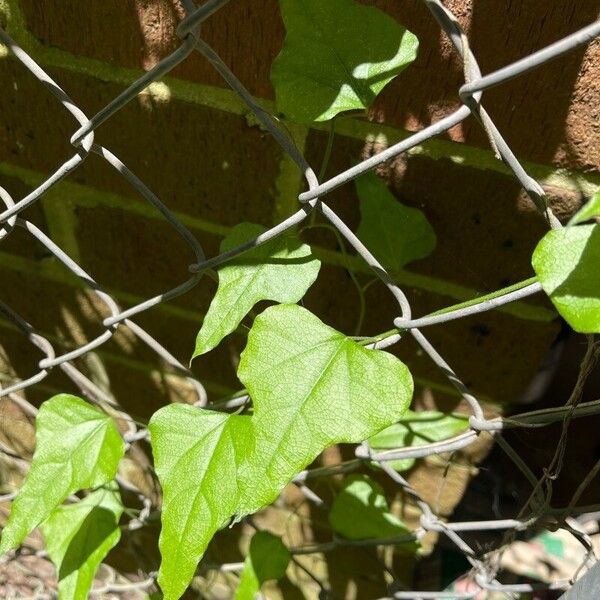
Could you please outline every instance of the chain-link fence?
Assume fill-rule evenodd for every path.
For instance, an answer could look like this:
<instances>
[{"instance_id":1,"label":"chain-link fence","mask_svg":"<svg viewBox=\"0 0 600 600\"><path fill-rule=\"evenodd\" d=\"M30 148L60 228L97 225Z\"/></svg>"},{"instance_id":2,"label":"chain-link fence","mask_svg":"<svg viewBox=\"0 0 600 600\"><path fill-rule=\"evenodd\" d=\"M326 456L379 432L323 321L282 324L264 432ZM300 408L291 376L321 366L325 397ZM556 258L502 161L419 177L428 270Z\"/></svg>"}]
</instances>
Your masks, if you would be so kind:
<instances>
[{"instance_id":1,"label":"chain-link fence","mask_svg":"<svg viewBox=\"0 0 600 600\"><path fill-rule=\"evenodd\" d=\"M510 169L552 228L562 227L545 201L544 189L524 170L481 103L484 91L535 70L539 66L587 43L600 34L600 22L596 22L537 52L483 77L467 38L452 13L438 0L423 0L435 20L451 40L464 65L465 84L458 91L463 104L446 117L322 183L282 126L262 108L201 36L202 23L227 4L228 0L210 0L198 8L192 0L181 0L188 15L176 29L182 44L92 117L88 117L46 72L0 28L0 39L21 63L81 124L70 140L75 153L38 187L18 201L0 187L0 197L6 208L0 215L0 243L17 227L22 228L74 274L103 304L111 315L103 320L103 332L87 344L58 356L50 341L37 333L35 323L30 324L0 301L0 313L27 337L42 357L34 374L0 389L0 396L9 396L32 416L37 410L16 392L39 383L54 367L60 367L90 401L121 411L114 399L74 366L73 361L104 344L121 326L126 328L190 381L196 393L198 406L206 405L207 397L203 386L188 369L131 319L155 306L178 297L200 284L206 272L284 233L306 220L314 210L319 212L363 258L397 301L399 315L393 322L399 333L371 346L381 348L395 344L408 333L441 370L471 408L470 429L450 440L374 454L365 442L356 448L356 461L376 462L414 501L421 511L420 527L410 537L417 540L432 531L446 536L471 563L472 591L420 592L400 589L394 593L394 598L474 598L484 590L502 592L510 598L536 589L536 584L503 584L499 579L498 554L511 539L527 530L538 530L548 524L568 530L585 548L585 563L593 559L592 541L573 517L581 512L575 503L597 472L596 468L582 483L569 507L550 508L550 482L561 467L568 424L572 418L600 414L600 401L580 403L582 384L599 352L592 338L581 367L578 383L564 406L502 418L486 419L481 404L421 331L426 327L486 311L540 292L542 286L536 282L516 291L435 316L414 319L405 293L363 243L326 203L327 193L473 116L484 129L494 152ZM206 258L200 243L143 182L108 149L95 142L95 130L147 87L175 68L193 52L199 52L211 63L303 173L309 190L299 195L299 210L252 241L217 256ZM190 278L175 288L124 310L87 273L34 224L18 216L24 209L39 201L46 192L78 168L94 152L120 173L164 218L193 251L197 261L189 266ZM444 522L403 477L390 467L390 461L458 451L472 444L482 432L490 432L532 485L531 497L515 519L460 522ZM555 422L564 423L554 458L539 480L520 457L499 433L506 428L540 426ZM505 531L502 544L494 551L481 554L469 546L460 533L489 530ZM308 480L340 472L335 466L306 471L296 476L295 483L310 502L320 503L320 498L305 485ZM138 429L129 418L132 428L125 438L130 444L147 436L147 430ZM569 580L555 582L548 587L559 589L569 587ZM239 398L221 407L227 409L243 404L246 399ZM382 544L379 539L363 543Z\"/></svg>"}]
</instances>

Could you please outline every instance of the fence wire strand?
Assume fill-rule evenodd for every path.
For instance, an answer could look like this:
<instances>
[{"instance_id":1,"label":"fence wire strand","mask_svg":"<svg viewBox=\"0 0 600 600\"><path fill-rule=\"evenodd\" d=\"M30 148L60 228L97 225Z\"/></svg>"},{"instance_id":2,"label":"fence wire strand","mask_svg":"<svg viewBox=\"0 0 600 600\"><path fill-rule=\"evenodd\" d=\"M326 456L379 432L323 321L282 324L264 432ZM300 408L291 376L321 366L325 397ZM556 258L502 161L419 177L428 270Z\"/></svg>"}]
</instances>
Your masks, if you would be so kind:
<instances>
[{"instance_id":1,"label":"fence wire strand","mask_svg":"<svg viewBox=\"0 0 600 600\"><path fill-rule=\"evenodd\" d=\"M126 328L192 385L197 406L206 406L208 394L200 381L165 348L131 318L192 290L215 268L301 224L314 213L319 213L366 262L397 302L398 314L394 321L395 333L369 343L368 347L385 348L398 342L404 334L409 334L443 373L471 409L470 428L452 439L420 446L374 453L365 442L356 448L354 459L335 466L312 469L299 474L293 481L309 502L324 508L325 502L306 485L312 479L355 470L366 462L375 462L409 496L421 512L420 528L406 539L421 539L428 531L442 534L469 560L474 591L465 592L398 590L391 597L416 599L474 598L482 591L504 592L508 597L541 589L565 589L572 583L566 580L545 585L500 583L500 572L492 553L480 556L459 534L468 531L503 530L515 533L537 526L551 515L558 515L560 526L570 531L585 547L590 539L579 532L571 516L581 511L573 502L566 508L551 509L548 497L542 506L534 502L519 518L451 523L441 519L405 478L389 466L392 460L424 457L461 450L473 444L483 431L494 434L509 457L531 482L533 499L545 482L537 478L501 435L504 428L539 427L583 416L600 414L600 401L579 403L503 418L485 419L482 405L423 334L421 328L467 317L538 293L542 286L534 281L518 289L444 313L414 318L410 303L401 287L325 200L330 192L474 116L483 128L496 155L505 163L552 228L562 227L546 201L544 190L523 168L482 104L485 91L528 73L600 36L600 20L545 48L484 76L456 17L438 0L421 0L452 43L463 64L465 82L457 92L463 104L454 112L328 180L321 182L284 127L268 114L202 37L201 24L227 5L228 0L209 0L199 7L191 0L182 1L186 14L177 29L181 45L95 114L89 118L62 89L1 27L0 40L16 58L69 112L80 126L70 138L75 153L25 197L16 200L0 186L0 243L18 227L46 249L96 297L106 309L101 332L89 342L62 354L27 321L1 301L0 315L27 338L41 356L36 372L27 378L10 382L0 389L0 397L10 397L33 416L37 410L17 393L42 381L54 367L59 367L87 399L123 416L131 426L125 437L128 445L147 438L147 431L125 414L112 397L77 368L72 362L106 343L119 328ZM194 52L200 53L216 70L303 174L308 190L298 195L298 211L256 238L232 250L207 259L201 243L169 209L115 154L94 141L96 130L147 87L172 70ZM94 153L117 171L164 219L191 249L195 259L188 267L189 277L172 289L124 309L64 251L32 223L18 216L85 162ZM331 543L292 548L293 555L330 551L337 546L357 544L336 537ZM250 399L245 395L215 404L211 408L229 410L244 406ZM394 545L404 540L362 540L359 545ZM150 504L145 502L144 514L134 524L141 528L150 514ZM133 585L108 582L105 591L113 591ZM137 584L141 590L153 584L153 573ZM236 564L219 566L225 572L242 568ZM325 591L328 587L311 573L307 573ZM9 502L15 494L6 494L0 500Z\"/></svg>"}]
</instances>

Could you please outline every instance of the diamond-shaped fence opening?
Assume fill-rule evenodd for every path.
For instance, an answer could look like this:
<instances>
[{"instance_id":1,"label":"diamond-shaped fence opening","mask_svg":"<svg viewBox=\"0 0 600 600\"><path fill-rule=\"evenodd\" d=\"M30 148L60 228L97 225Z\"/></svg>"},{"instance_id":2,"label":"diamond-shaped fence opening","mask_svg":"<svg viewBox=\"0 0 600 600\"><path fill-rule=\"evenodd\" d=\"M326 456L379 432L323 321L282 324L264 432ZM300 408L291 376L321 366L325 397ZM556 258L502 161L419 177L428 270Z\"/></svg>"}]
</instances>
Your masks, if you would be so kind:
<instances>
[{"instance_id":1,"label":"diamond-shaped fence opening","mask_svg":"<svg viewBox=\"0 0 600 600\"><path fill-rule=\"evenodd\" d=\"M397 316L393 324L399 332L372 347L384 348L396 343L408 333L437 366L471 409L470 429L447 441L374 453L365 442L356 449L356 459L376 463L415 502L421 513L420 527L411 537L419 540L429 531L444 535L471 565L470 587L466 590L421 592L397 589L394 598L475 598L484 590L502 592L511 596L544 587L559 589L569 587L568 579L545 586L528 583L504 584L498 579L499 568L493 553L481 554L465 542L463 532L493 530L506 532L504 541L557 515L566 523L577 511L571 505L560 514L541 503L535 510L530 506L515 519L457 522L444 522L400 474L390 467L390 461L454 452L472 445L482 432L497 433L508 427L530 427L600 413L600 404L588 403L522 414L507 419L486 419L482 405L428 340L421 329L493 309L540 292L539 283L463 308L431 317L413 318L411 306L403 290L355 234L326 202L329 192L459 124L472 115L480 123L496 155L505 162L552 228L562 226L545 201L543 188L524 170L483 105L486 90L518 77L525 76L539 66L584 45L600 35L600 22L596 22L541 50L484 76L454 15L438 0L422 0L450 40L464 64L465 84L457 91L463 103L451 114L326 181L320 181L285 129L258 103L202 37L201 23L226 6L228 0L210 0L198 8L191 0L182 1L188 14L176 31L182 41L178 48L91 117L86 116L30 55L16 45L6 32L0 29L0 40L32 75L51 92L80 125L70 138L74 154L28 196L12 199L6 190L0 189L0 244L17 227L23 228L103 302L109 314L102 322L104 330L88 343L60 355L49 341L35 332L35 323L29 324L5 304L0 303L1 315L26 337L41 355L37 372L25 379L2 385L0 396L16 397L16 392L40 382L52 368L60 367L91 402L115 404L109 394L81 372L72 362L104 344L120 326L128 329L192 384L198 405L206 404L206 393L200 380L132 320L135 316L186 293L201 283L208 272L249 250L287 232L317 212L328 221L367 264L397 302ZM217 256L205 257L200 241L134 173L107 148L94 143L95 131L148 86L173 70L193 52L198 52L206 58L301 171L308 189L299 195L297 211L251 241ZM105 159L160 214L193 251L196 261L188 266L189 278L178 286L125 309L95 283L94 279L37 227L19 215L85 161L91 152ZM498 435L501 446L532 483L532 499L539 499L543 485L530 472L525 461ZM319 499L304 483L312 478L336 472L320 469L299 474L294 481L309 501L319 503ZM147 437L147 431L130 421L129 443ZM569 531L588 551L589 537L574 524ZM243 396L222 404L225 410L243 405L247 398Z\"/></svg>"}]
</instances>

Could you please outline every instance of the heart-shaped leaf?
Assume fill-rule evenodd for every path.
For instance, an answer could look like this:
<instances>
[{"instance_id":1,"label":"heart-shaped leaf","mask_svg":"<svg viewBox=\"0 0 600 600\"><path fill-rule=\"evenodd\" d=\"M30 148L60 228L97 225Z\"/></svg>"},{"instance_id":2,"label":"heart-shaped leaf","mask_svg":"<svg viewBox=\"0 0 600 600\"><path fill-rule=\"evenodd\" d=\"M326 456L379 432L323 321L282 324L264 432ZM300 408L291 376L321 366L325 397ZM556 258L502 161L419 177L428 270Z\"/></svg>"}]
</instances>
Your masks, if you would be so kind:
<instances>
[{"instance_id":1,"label":"heart-shaped leaf","mask_svg":"<svg viewBox=\"0 0 600 600\"><path fill-rule=\"evenodd\" d=\"M174 600L183 594L210 539L231 517L240 518L272 502L291 479L318 456L325 448L335 443L362 441L399 419L410 401L413 390L412 377L404 364L387 352L367 349L326 325L308 311L296 305L279 305L267 309L255 319L238 370L239 378L248 390L254 405L253 416L226 415L183 405L166 406L154 415L149 426L157 473L163 489L162 529L160 544L162 559L159 582L167 600Z\"/></svg>"},{"instance_id":2,"label":"heart-shaped leaf","mask_svg":"<svg viewBox=\"0 0 600 600\"><path fill-rule=\"evenodd\" d=\"M162 526L159 543L162 559L158 580L166 598L179 598L185 590L203 553L215 532L226 524L236 512L240 493L239 472L253 449L252 421L250 417L222 414L181 404L173 404L156 412L149 425L156 471L163 490Z\"/></svg>"},{"instance_id":3,"label":"heart-shaped leaf","mask_svg":"<svg viewBox=\"0 0 600 600\"><path fill-rule=\"evenodd\" d=\"M255 453L257 460L245 474L247 494L240 500L241 513L248 514L272 502L292 477L315 459L323 449L334 444L360 442L387 426L403 414L412 398L413 384L411 374L403 363L387 352L370 350L321 322L315 315L297 305L283 305L267 309L255 320L238 368L238 376L248 391L254 405Z\"/></svg>"},{"instance_id":4,"label":"heart-shaped leaf","mask_svg":"<svg viewBox=\"0 0 600 600\"><path fill-rule=\"evenodd\" d=\"M114 479L119 462L124 453L124 443L112 419L78 397L63 394L58 395L43 403L36 419L36 448L30 468L23 485L12 505L11 512L0 541L0 554L17 547L31 531L49 516L51 512L71 494L81 489L97 487Z\"/></svg>"},{"instance_id":5,"label":"heart-shaped leaf","mask_svg":"<svg viewBox=\"0 0 600 600\"><path fill-rule=\"evenodd\" d=\"M435 248L437 241L435 233L422 211L404 205L394 197L382 180L372 172L355 180L360 203L361 219L357 234L361 240L388 271L392 274L399 272L407 263L428 256Z\"/></svg>"},{"instance_id":6,"label":"heart-shaped leaf","mask_svg":"<svg viewBox=\"0 0 600 600\"><path fill-rule=\"evenodd\" d=\"M272 65L271 80L275 88L278 110L287 118L300 123L330 120L342 111L368 108L384 87L415 59L418 47L418 39L393 19L375 7L365 6L354 0L280 0L281 11L287 33L283 49Z\"/></svg>"},{"instance_id":7,"label":"heart-shaped leaf","mask_svg":"<svg viewBox=\"0 0 600 600\"><path fill-rule=\"evenodd\" d=\"M55 509L41 527L48 553L58 572L59 600L86 600L98 568L108 553L119 541L121 532L118 524L123 511L123 507L117 485L113 482L95 491L77 503L61 506Z\"/></svg>"},{"instance_id":8,"label":"heart-shaped leaf","mask_svg":"<svg viewBox=\"0 0 600 600\"><path fill-rule=\"evenodd\" d=\"M316 279L320 268L320 261L313 257L310 247L291 236L282 236L249 251L219 269L219 285L197 337L194 357L201 355L216 347L224 337L234 331L255 304L263 299L277 302L294 303L299 301ZM246 223L236 225L222 242L220 248L221 252L226 252L256 237L266 230L263 226Z\"/></svg>"}]
</instances>

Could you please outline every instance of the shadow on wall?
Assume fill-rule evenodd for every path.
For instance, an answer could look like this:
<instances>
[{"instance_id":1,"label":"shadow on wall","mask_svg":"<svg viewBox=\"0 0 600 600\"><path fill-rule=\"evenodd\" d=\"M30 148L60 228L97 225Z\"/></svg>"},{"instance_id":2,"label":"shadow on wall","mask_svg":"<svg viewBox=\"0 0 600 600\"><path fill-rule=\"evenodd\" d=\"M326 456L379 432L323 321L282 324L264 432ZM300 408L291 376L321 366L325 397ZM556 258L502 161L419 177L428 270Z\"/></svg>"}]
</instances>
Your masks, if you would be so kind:
<instances>
[{"instance_id":1,"label":"shadow on wall","mask_svg":"<svg viewBox=\"0 0 600 600\"><path fill-rule=\"evenodd\" d=\"M547 164L555 159L566 167L599 169L600 165L597 150L599 130L594 130L593 106L598 102L589 96L597 93L599 41L595 41L590 47L577 49L560 58L514 80L485 92L483 103L518 157ZM493 0L445 0L443 4L455 14L469 38L470 44L484 74L504 66L548 45L595 21L600 11L600 0L549 1L519 0L500 2ZM420 41L419 56L410 68L387 88L371 113L374 120L416 130L438 120L459 106L458 90L464 81L461 63L447 37L441 30L421 0L411 0L401 3L390 0L371 2L387 12L417 35ZM471 119L449 132L452 139L489 148L489 142L478 124Z\"/></svg>"},{"instance_id":2,"label":"shadow on wall","mask_svg":"<svg viewBox=\"0 0 600 600\"><path fill-rule=\"evenodd\" d=\"M592 45L574 50L554 61L484 94L484 102L495 122L517 155L543 163L558 162L567 166L600 168L595 146L598 141L598 130L594 133L594 121L590 106L589 89L600 76L600 65L593 58L599 54L600 46L597 39ZM575 0L571 2L522 0L499 3L494 0L473 0L473 11L469 39L483 73L498 69L554 42L597 20L600 10L600 0ZM473 123L468 127L467 138L481 145L487 143L483 131Z\"/></svg>"}]
</instances>

